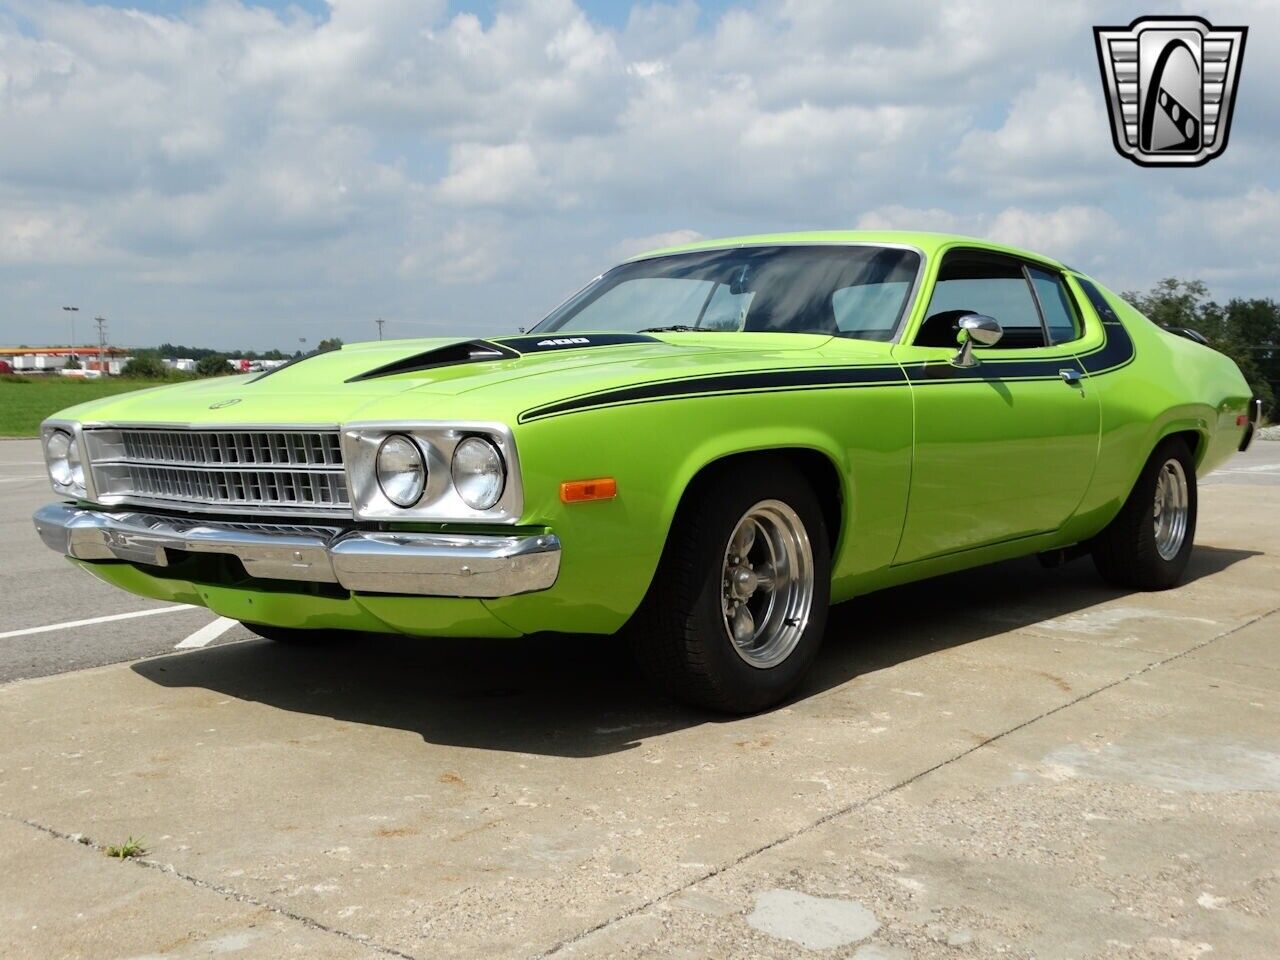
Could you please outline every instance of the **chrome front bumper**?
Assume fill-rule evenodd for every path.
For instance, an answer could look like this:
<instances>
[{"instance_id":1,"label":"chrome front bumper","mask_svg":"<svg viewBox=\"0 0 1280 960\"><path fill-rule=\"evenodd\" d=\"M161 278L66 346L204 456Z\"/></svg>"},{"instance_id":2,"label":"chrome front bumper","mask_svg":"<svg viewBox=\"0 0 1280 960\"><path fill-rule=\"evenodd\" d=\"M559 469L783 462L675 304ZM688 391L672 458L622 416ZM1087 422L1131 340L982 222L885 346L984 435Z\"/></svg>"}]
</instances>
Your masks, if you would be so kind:
<instances>
[{"instance_id":1,"label":"chrome front bumper","mask_svg":"<svg viewBox=\"0 0 1280 960\"><path fill-rule=\"evenodd\" d=\"M131 512L109 513L54 502L39 509L32 520L47 546L76 559L88 561L116 560L162 567L170 565L169 551L234 555L252 578L336 584L355 592L449 597L494 598L547 589L557 580L562 547L555 534L489 535L362 531L326 526L215 522Z\"/></svg>"}]
</instances>

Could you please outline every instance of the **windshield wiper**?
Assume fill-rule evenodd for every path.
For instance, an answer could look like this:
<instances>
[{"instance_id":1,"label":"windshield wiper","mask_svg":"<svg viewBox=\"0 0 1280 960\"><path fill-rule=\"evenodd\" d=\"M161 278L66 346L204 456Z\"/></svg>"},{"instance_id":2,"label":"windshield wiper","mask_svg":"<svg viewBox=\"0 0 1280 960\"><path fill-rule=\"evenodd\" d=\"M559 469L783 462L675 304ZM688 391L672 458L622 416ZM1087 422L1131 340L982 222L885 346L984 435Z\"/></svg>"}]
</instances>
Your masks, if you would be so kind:
<instances>
[{"instance_id":1,"label":"windshield wiper","mask_svg":"<svg viewBox=\"0 0 1280 960\"><path fill-rule=\"evenodd\" d=\"M647 332L707 332L707 328L701 328L683 324L674 324L676 325L658 326L643 328L636 332L642 333Z\"/></svg>"}]
</instances>

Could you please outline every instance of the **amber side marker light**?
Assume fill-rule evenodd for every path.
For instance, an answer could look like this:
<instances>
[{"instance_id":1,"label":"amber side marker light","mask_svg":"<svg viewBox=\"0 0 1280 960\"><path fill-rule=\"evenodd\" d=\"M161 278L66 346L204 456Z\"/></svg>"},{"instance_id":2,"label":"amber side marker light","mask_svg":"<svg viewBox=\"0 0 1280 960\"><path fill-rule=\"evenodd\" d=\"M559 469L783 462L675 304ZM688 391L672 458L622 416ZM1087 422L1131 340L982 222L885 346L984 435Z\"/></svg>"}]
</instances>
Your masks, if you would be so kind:
<instances>
[{"instance_id":1,"label":"amber side marker light","mask_svg":"<svg viewBox=\"0 0 1280 960\"><path fill-rule=\"evenodd\" d=\"M600 478L589 480L569 481L561 484L560 493L561 500L566 504L599 500L606 500L615 498L617 494L617 484L615 478Z\"/></svg>"}]
</instances>

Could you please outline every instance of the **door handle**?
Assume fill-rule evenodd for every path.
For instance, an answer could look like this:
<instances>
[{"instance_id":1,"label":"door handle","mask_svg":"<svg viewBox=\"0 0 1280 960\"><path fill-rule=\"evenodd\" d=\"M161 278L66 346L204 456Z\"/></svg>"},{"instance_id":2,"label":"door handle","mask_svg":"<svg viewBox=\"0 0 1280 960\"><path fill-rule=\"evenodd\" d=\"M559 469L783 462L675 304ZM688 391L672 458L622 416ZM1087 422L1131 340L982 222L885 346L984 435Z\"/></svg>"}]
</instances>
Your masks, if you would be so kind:
<instances>
[{"instance_id":1,"label":"door handle","mask_svg":"<svg viewBox=\"0 0 1280 960\"><path fill-rule=\"evenodd\" d=\"M1064 368L1059 370L1059 375L1064 382L1071 386L1076 386L1080 385L1082 378L1082 372L1073 368Z\"/></svg>"}]
</instances>

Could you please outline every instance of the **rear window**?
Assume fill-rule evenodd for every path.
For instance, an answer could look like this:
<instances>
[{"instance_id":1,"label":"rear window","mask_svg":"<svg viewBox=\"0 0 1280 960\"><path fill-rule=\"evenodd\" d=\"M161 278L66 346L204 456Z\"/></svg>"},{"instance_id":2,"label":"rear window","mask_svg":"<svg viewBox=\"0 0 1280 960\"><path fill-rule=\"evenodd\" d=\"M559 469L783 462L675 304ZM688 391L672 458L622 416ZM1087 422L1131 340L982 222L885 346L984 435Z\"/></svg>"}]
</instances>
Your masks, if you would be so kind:
<instances>
[{"instance_id":1,"label":"rear window","mask_svg":"<svg viewBox=\"0 0 1280 960\"><path fill-rule=\"evenodd\" d=\"M1105 323L1119 323L1120 319L1098 288L1090 281L1082 277L1076 277L1077 281L1095 311Z\"/></svg>"}]
</instances>

